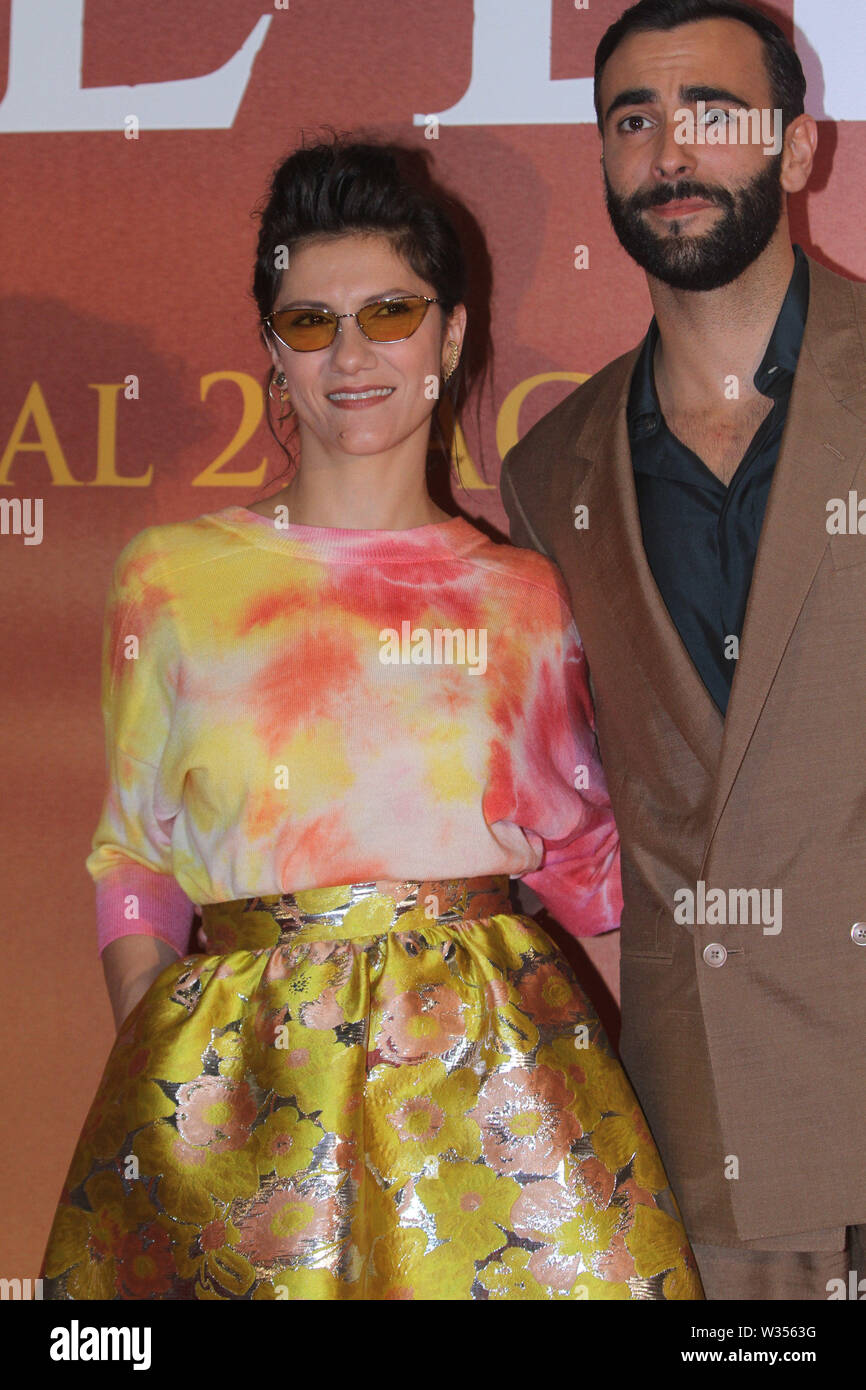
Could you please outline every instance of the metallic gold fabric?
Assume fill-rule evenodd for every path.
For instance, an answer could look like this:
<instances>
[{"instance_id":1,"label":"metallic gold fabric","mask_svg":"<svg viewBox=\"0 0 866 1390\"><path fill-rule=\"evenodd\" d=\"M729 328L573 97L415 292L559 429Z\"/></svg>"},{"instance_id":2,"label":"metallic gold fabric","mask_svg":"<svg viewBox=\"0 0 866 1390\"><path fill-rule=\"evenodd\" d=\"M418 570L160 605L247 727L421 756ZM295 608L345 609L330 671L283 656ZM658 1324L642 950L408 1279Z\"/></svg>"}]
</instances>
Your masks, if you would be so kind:
<instances>
[{"instance_id":1,"label":"metallic gold fabric","mask_svg":"<svg viewBox=\"0 0 866 1390\"><path fill-rule=\"evenodd\" d=\"M61 1299L702 1299L695 1264L660 1160L633 1092L568 964L534 921L510 912L507 877L440 882L354 884L204 907L200 954L188 956L162 972L122 1026L79 1141L50 1236L44 1264L45 1297Z\"/></svg>"}]
</instances>

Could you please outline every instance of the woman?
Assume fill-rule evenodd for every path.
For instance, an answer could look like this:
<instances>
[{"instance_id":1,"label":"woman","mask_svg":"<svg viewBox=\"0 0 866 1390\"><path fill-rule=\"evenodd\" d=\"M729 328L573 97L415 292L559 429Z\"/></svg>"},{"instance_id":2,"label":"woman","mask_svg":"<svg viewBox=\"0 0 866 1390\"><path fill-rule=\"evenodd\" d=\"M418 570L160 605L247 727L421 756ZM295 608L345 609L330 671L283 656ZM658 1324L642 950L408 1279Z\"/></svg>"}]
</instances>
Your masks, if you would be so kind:
<instances>
[{"instance_id":1,"label":"woman","mask_svg":"<svg viewBox=\"0 0 866 1390\"><path fill-rule=\"evenodd\" d=\"M70 1168L45 1256L46 1295L53 1298L384 1299L701 1298L700 1284L666 1176L632 1091L569 967L542 929L510 908L508 877L523 877L568 930L587 935L616 927L621 909L618 844L591 725L585 663L557 570L539 555L494 544L467 521L439 510L424 484L429 432L441 382L453 382L466 326L462 249L442 204L404 174L388 148L338 142L298 151L277 169L261 224L254 287L280 398L296 420L301 464L287 486L263 503L142 530L119 556L109 599L103 667L110 786L87 866L96 881L100 942L120 1030ZM188 953L193 904L201 905L200 951Z\"/></svg>"}]
</instances>

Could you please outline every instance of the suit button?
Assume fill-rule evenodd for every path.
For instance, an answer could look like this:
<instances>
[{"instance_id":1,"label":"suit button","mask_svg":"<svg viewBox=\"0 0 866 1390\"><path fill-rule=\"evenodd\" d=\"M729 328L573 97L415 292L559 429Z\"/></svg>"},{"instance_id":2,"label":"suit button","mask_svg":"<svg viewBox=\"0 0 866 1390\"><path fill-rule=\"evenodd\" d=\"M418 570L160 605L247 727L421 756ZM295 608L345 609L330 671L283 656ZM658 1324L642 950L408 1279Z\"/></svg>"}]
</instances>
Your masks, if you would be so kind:
<instances>
[{"instance_id":1,"label":"suit button","mask_svg":"<svg viewBox=\"0 0 866 1390\"><path fill-rule=\"evenodd\" d=\"M703 950L703 959L709 966L716 967L720 967L725 963L728 954L726 948L721 943L710 943Z\"/></svg>"},{"instance_id":2,"label":"suit button","mask_svg":"<svg viewBox=\"0 0 866 1390\"><path fill-rule=\"evenodd\" d=\"M866 922L857 922L852 926L851 933L852 940L858 945L866 947Z\"/></svg>"}]
</instances>

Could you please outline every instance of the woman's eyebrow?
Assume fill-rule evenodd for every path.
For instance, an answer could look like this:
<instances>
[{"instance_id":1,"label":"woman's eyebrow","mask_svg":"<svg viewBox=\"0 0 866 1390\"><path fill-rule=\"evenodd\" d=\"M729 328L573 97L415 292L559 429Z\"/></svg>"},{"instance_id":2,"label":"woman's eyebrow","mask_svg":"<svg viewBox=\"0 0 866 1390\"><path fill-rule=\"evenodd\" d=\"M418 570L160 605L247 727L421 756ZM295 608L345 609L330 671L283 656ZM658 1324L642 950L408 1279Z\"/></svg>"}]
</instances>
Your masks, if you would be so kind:
<instances>
[{"instance_id":1,"label":"woman's eyebrow","mask_svg":"<svg viewBox=\"0 0 866 1390\"><path fill-rule=\"evenodd\" d=\"M392 287L384 290L373 292L362 299L361 307L369 303L385 298L402 296L409 297L417 294L419 292L400 287ZM305 298L299 298L281 306L281 309L298 308L312 308L324 310L328 312L335 312L328 303Z\"/></svg>"}]
</instances>

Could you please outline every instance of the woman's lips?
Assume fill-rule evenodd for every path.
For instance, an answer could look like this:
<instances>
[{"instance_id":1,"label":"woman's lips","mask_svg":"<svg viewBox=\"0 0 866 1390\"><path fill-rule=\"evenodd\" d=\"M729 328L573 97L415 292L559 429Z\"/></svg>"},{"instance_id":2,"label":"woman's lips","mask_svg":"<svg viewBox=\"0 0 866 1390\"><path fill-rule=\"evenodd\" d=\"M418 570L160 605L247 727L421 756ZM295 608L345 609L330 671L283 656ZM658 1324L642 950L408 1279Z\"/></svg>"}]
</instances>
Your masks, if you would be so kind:
<instances>
[{"instance_id":1,"label":"woman's lips","mask_svg":"<svg viewBox=\"0 0 866 1390\"><path fill-rule=\"evenodd\" d=\"M357 410L374 406L389 398L396 388L385 386L372 386L361 388L344 388L340 390L327 393L327 398L333 406L346 410Z\"/></svg>"}]
</instances>

